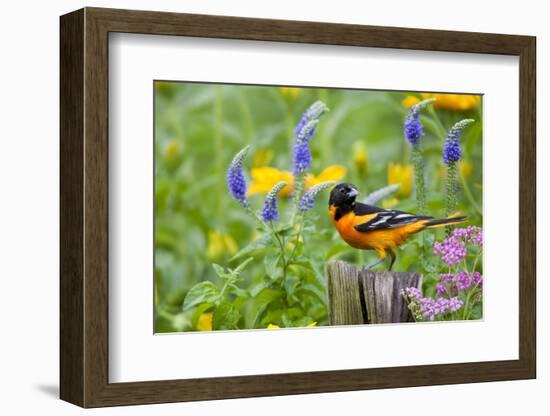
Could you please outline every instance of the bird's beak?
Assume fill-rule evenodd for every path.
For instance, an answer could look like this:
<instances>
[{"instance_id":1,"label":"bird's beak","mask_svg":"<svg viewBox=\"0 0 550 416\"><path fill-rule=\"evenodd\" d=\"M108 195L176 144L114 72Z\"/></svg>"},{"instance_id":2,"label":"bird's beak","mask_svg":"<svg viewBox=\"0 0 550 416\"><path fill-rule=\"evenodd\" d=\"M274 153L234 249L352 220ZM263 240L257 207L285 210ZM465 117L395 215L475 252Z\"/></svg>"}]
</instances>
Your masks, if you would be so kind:
<instances>
[{"instance_id":1,"label":"bird's beak","mask_svg":"<svg viewBox=\"0 0 550 416\"><path fill-rule=\"evenodd\" d=\"M353 189L348 193L348 197L355 197L359 194L358 190L354 189Z\"/></svg>"}]
</instances>

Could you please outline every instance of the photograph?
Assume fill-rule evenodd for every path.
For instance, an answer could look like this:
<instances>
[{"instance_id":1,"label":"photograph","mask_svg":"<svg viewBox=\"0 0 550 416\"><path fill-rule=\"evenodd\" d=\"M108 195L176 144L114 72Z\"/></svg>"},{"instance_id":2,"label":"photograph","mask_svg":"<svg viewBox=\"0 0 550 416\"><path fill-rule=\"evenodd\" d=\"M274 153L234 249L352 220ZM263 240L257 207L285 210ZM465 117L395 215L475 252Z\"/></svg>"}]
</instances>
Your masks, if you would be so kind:
<instances>
[{"instance_id":1,"label":"photograph","mask_svg":"<svg viewBox=\"0 0 550 416\"><path fill-rule=\"evenodd\" d=\"M351 319L337 319L333 317L352 312L334 309L356 302L365 319L359 324L483 320L483 96L474 92L431 92L208 83L154 80L154 224L154 333L230 330L281 330L287 328L314 328L358 323ZM395 304L404 305L397 319L375 320L375 305L384 304L389 281L389 310ZM365 289L362 276L372 276L374 286Z\"/></svg>"}]
</instances>

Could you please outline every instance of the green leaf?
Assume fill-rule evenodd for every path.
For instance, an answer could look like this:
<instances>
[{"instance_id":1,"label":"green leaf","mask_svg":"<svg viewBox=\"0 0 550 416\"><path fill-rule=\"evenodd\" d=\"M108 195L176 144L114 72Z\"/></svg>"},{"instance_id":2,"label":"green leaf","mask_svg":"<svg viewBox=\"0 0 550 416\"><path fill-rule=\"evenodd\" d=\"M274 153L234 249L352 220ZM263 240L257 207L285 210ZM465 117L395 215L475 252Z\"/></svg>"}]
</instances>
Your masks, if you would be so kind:
<instances>
[{"instance_id":1,"label":"green leaf","mask_svg":"<svg viewBox=\"0 0 550 416\"><path fill-rule=\"evenodd\" d=\"M298 296L302 297L300 296L306 295L314 298L320 301L324 304L326 303L326 293L319 289L314 285L312 284L302 284L296 291Z\"/></svg>"},{"instance_id":2,"label":"green leaf","mask_svg":"<svg viewBox=\"0 0 550 416\"><path fill-rule=\"evenodd\" d=\"M251 295L250 294L247 290L241 288L234 284L229 284L228 287L231 293L232 293L238 297L241 298L247 298Z\"/></svg>"},{"instance_id":3,"label":"green leaf","mask_svg":"<svg viewBox=\"0 0 550 416\"><path fill-rule=\"evenodd\" d=\"M308 258L304 256L298 258L291 264L304 268L313 274L317 281L319 283L323 286L325 285L324 276L322 269L323 266L321 262L312 258Z\"/></svg>"},{"instance_id":4,"label":"green leaf","mask_svg":"<svg viewBox=\"0 0 550 416\"><path fill-rule=\"evenodd\" d=\"M428 297L432 297L435 296L435 285L439 280L439 275L436 273L425 273L423 279L423 290L424 296Z\"/></svg>"},{"instance_id":5,"label":"green leaf","mask_svg":"<svg viewBox=\"0 0 550 416\"><path fill-rule=\"evenodd\" d=\"M275 231L279 234L279 235L287 237L296 235L297 231L295 227L292 225L286 225Z\"/></svg>"},{"instance_id":6,"label":"green leaf","mask_svg":"<svg viewBox=\"0 0 550 416\"><path fill-rule=\"evenodd\" d=\"M250 257L244 261L236 267L233 271L234 274L240 274L250 262L254 260L254 258L252 257Z\"/></svg>"},{"instance_id":7,"label":"green leaf","mask_svg":"<svg viewBox=\"0 0 550 416\"><path fill-rule=\"evenodd\" d=\"M230 259L231 262L240 258L246 255L249 255L254 252L265 248L274 245L271 236L266 233L259 238L253 241L238 252Z\"/></svg>"},{"instance_id":8,"label":"green leaf","mask_svg":"<svg viewBox=\"0 0 550 416\"><path fill-rule=\"evenodd\" d=\"M290 328L294 326L292 322L289 317L288 317L286 313L283 313L282 318L282 322L284 327L286 328Z\"/></svg>"},{"instance_id":9,"label":"green leaf","mask_svg":"<svg viewBox=\"0 0 550 416\"><path fill-rule=\"evenodd\" d=\"M282 316L284 312L284 310L279 308L272 308L267 310L266 310L263 318L264 322L270 323L272 324L276 324L280 326L282 325Z\"/></svg>"},{"instance_id":10,"label":"green leaf","mask_svg":"<svg viewBox=\"0 0 550 416\"><path fill-rule=\"evenodd\" d=\"M249 314L248 319L247 328L256 328L261 316L265 310L268 305L282 297L284 291L278 289L263 288L253 299L253 305Z\"/></svg>"},{"instance_id":11,"label":"green leaf","mask_svg":"<svg viewBox=\"0 0 550 416\"><path fill-rule=\"evenodd\" d=\"M220 295L220 291L212 282L208 281L204 281L197 284L190 289L185 298L182 309L184 311L188 310L194 307L203 303L216 303Z\"/></svg>"},{"instance_id":12,"label":"green leaf","mask_svg":"<svg viewBox=\"0 0 550 416\"><path fill-rule=\"evenodd\" d=\"M469 319L472 320L477 320L482 318L482 313L483 311L481 303L476 303L471 309L471 313Z\"/></svg>"},{"instance_id":13,"label":"green leaf","mask_svg":"<svg viewBox=\"0 0 550 416\"><path fill-rule=\"evenodd\" d=\"M315 321L309 316L304 316L298 319L293 322L293 326L298 327L306 327L314 323Z\"/></svg>"},{"instance_id":14,"label":"green leaf","mask_svg":"<svg viewBox=\"0 0 550 416\"><path fill-rule=\"evenodd\" d=\"M421 258L421 264L423 268L426 273L434 273L438 271L439 269L438 265L437 260L432 258L431 261L427 259L423 258Z\"/></svg>"},{"instance_id":15,"label":"green leaf","mask_svg":"<svg viewBox=\"0 0 550 416\"><path fill-rule=\"evenodd\" d=\"M278 254L271 254L264 257L264 264L267 276L268 275L274 281L277 277L277 265L279 261L280 257L281 256L277 253Z\"/></svg>"},{"instance_id":16,"label":"green leaf","mask_svg":"<svg viewBox=\"0 0 550 416\"><path fill-rule=\"evenodd\" d=\"M240 314L234 307L230 302L222 302L214 311L213 315L212 326L212 330L223 330L238 329L238 322L240 318Z\"/></svg>"},{"instance_id":17,"label":"green leaf","mask_svg":"<svg viewBox=\"0 0 550 416\"><path fill-rule=\"evenodd\" d=\"M224 268L217 264L212 264L212 266L217 275L221 278L224 279L227 277L227 273L225 272Z\"/></svg>"}]
</instances>

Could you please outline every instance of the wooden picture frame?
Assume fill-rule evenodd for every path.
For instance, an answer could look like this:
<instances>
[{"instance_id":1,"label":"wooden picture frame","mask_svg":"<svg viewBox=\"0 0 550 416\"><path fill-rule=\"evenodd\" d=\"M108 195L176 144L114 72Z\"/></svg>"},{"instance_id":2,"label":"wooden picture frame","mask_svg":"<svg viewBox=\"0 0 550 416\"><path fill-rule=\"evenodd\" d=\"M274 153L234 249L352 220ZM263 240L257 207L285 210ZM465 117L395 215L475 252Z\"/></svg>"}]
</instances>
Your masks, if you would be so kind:
<instances>
[{"instance_id":1,"label":"wooden picture frame","mask_svg":"<svg viewBox=\"0 0 550 416\"><path fill-rule=\"evenodd\" d=\"M62 399L83 407L92 407L344 391L536 378L536 372L536 193L535 106L536 42L534 37L524 36L292 21L92 8L86 8L62 16L60 21L61 37L60 51L61 77L61 153L60 334L60 395ZM519 359L515 360L348 370L124 383L110 383L108 377L108 182L108 35L112 32L303 43L508 55L518 56L520 68L520 144L520 194L519 341Z\"/></svg>"}]
</instances>

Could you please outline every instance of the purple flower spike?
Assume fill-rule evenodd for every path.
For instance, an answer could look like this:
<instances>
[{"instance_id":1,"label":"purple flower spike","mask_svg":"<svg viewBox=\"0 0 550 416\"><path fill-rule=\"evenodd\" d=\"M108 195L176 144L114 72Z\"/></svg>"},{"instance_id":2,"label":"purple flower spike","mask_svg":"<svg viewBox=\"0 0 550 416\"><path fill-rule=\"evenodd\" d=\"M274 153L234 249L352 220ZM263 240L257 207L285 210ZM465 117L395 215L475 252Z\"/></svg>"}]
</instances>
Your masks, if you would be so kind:
<instances>
[{"instance_id":1,"label":"purple flower spike","mask_svg":"<svg viewBox=\"0 0 550 416\"><path fill-rule=\"evenodd\" d=\"M326 189L331 187L336 183L333 181L326 181L328 182L323 182L313 186L306 192L305 192L300 201L299 210L303 212L308 211L313 208L316 199L319 193Z\"/></svg>"},{"instance_id":2,"label":"purple flower spike","mask_svg":"<svg viewBox=\"0 0 550 416\"><path fill-rule=\"evenodd\" d=\"M410 144L414 145L418 143L424 134L423 127L419 119L420 111L422 109L435 101L435 98L431 98L422 101L410 107L407 113L403 127L404 135L407 140Z\"/></svg>"},{"instance_id":3,"label":"purple flower spike","mask_svg":"<svg viewBox=\"0 0 550 416\"><path fill-rule=\"evenodd\" d=\"M295 144L294 153L294 175L296 176L307 171L311 165L311 161L312 159L310 150L309 141L313 134L315 127L319 120L312 120L307 123L302 129L301 133L297 135Z\"/></svg>"},{"instance_id":4,"label":"purple flower spike","mask_svg":"<svg viewBox=\"0 0 550 416\"><path fill-rule=\"evenodd\" d=\"M295 129L295 135L298 136L304 127L309 121L314 120L319 120L323 114L329 111L328 107L321 101L316 101L304 112L301 119L297 125Z\"/></svg>"},{"instance_id":5,"label":"purple flower spike","mask_svg":"<svg viewBox=\"0 0 550 416\"><path fill-rule=\"evenodd\" d=\"M286 186L287 186L287 182L278 182L268 193L264 201L264 205L262 211L262 218L264 222L273 222L278 221L279 217L278 208L278 201L277 196L280 191Z\"/></svg>"},{"instance_id":6,"label":"purple flower spike","mask_svg":"<svg viewBox=\"0 0 550 416\"><path fill-rule=\"evenodd\" d=\"M238 201L244 206L247 204L246 194L247 186L242 167L244 158L245 158L249 150L249 146L247 146L236 154L231 163L227 175L227 182L229 190L233 198Z\"/></svg>"},{"instance_id":7,"label":"purple flower spike","mask_svg":"<svg viewBox=\"0 0 550 416\"><path fill-rule=\"evenodd\" d=\"M419 119L419 108L415 105L410 108L405 119L404 126L404 135L407 140L412 144L416 144L420 140L423 135L423 127Z\"/></svg>"},{"instance_id":8,"label":"purple flower spike","mask_svg":"<svg viewBox=\"0 0 550 416\"><path fill-rule=\"evenodd\" d=\"M456 162L460 160L461 154L461 150L460 145L458 141L458 135L454 135L448 134L444 147L443 155L443 159L445 164L449 164L452 162Z\"/></svg>"},{"instance_id":9,"label":"purple flower spike","mask_svg":"<svg viewBox=\"0 0 550 416\"><path fill-rule=\"evenodd\" d=\"M465 119L456 123L449 131L446 138L443 151L443 160L446 165L459 161L461 156L461 150L459 142L459 137L463 129L475 121L472 119Z\"/></svg>"},{"instance_id":10,"label":"purple flower spike","mask_svg":"<svg viewBox=\"0 0 550 416\"><path fill-rule=\"evenodd\" d=\"M296 127L295 132L296 139L295 139L293 171L295 176L305 173L311 167L311 154L309 144L310 140L314 133L318 122L321 116L328 111L328 107L321 101L317 101L305 111L300 121Z\"/></svg>"}]
</instances>

